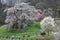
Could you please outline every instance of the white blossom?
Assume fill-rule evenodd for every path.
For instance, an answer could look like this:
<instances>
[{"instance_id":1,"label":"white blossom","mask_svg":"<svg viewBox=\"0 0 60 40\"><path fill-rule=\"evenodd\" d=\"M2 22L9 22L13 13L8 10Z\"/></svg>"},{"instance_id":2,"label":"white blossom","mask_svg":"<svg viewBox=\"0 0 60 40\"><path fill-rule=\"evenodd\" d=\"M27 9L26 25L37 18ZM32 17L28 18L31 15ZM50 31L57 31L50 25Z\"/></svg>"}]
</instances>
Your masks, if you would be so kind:
<instances>
[{"instance_id":1,"label":"white blossom","mask_svg":"<svg viewBox=\"0 0 60 40\"><path fill-rule=\"evenodd\" d=\"M46 32L55 30L55 26L56 27L54 23L54 18L53 18L50 16L46 17L40 22L40 23L42 30Z\"/></svg>"},{"instance_id":2,"label":"white blossom","mask_svg":"<svg viewBox=\"0 0 60 40\"><path fill-rule=\"evenodd\" d=\"M9 8L3 11L7 13L6 19L5 22L8 23L8 27L13 26L16 21L17 21L18 25L18 28L19 26L20 28L22 24L23 26L21 27L26 27L27 26L29 25L29 22L36 20L38 20L38 17L34 17L33 15L38 13L38 9L37 11L34 6L29 5L26 3L20 3L22 4L18 4L13 7ZM11 24L12 24L12 25L11 26Z\"/></svg>"}]
</instances>

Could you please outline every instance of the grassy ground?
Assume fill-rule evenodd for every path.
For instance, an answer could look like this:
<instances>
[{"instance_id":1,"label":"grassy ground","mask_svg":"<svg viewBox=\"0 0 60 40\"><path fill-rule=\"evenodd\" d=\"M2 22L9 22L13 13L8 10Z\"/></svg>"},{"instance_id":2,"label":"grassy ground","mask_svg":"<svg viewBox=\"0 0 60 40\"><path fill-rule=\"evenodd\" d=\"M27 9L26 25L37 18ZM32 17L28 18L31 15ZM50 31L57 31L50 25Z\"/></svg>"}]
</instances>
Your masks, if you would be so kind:
<instances>
[{"instance_id":1,"label":"grassy ground","mask_svg":"<svg viewBox=\"0 0 60 40\"><path fill-rule=\"evenodd\" d=\"M7 36L14 36L12 35L16 36L20 36L27 35L27 34L31 36L27 38L29 39L34 38L32 39L39 38L52 38L53 36L50 32L49 37L47 33L45 36L42 36L40 33L40 28L41 30L40 25L40 23L38 22L36 23L31 24L29 27L28 26L26 32L22 32L18 33L18 32L13 33L11 32L7 32L6 28L7 30L7 26L5 25L1 27L0 28L0 36L4 37ZM4 40L3 37L2 39ZM25 37L25 39L26 39L26 38Z\"/></svg>"},{"instance_id":2,"label":"grassy ground","mask_svg":"<svg viewBox=\"0 0 60 40\"><path fill-rule=\"evenodd\" d=\"M20 36L24 34L30 34L34 32L36 32L40 30L40 26L39 22L35 23L34 25L34 23L30 25L30 26L25 29L27 29L26 32L20 33L14 32L16 33L7 32L6 28L7 30L7 26L5 25L1 27L0 28L0 36L7 36L5 35L10 36L14 35L19 36L20 34Z\"/></svg>"}]
</instances>

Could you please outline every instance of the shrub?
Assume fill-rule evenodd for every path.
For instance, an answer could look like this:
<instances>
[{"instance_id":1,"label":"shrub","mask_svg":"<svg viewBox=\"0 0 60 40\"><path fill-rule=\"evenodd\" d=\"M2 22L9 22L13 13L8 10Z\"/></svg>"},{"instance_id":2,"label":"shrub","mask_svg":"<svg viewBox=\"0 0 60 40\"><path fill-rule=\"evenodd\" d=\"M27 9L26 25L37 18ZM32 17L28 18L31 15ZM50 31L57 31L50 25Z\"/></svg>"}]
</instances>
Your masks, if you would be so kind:
<instances>
[{"instance_id":1,"label":"shrub","mask_svg":"<svg viewBox=\"0 0 60 40\"><path fill-rule=\"evenodd\" d=\"M40 24L41 24L42 31L47 32L49 36L49 32L53 31L54 29L55 31L55 27L56 27L54 23L54 18L51 17L51 16L47 16L49 17L46 17L42 20Z\"/></svg>"},{"instance_id":2,"label":"shrub","mask_svg":"<svg viewBox=\"0 0 60 40\"><path fill-rule=\"evenodd\" d=\"M16 28L14 29L18 28L22 29L26 27L31 23L29 22L36 20L35 16L34 18L33 15L38 13L38 12L34 7L34 6L29 5L26 3L19 3L21 4L16 4L15 6L4 10L4 12L7 12L7 14L5 22L8 23L8 31L11 30L12 32L12 28ZM38 21L38 16L37 19Z\"/></svg>"}]
</instances>

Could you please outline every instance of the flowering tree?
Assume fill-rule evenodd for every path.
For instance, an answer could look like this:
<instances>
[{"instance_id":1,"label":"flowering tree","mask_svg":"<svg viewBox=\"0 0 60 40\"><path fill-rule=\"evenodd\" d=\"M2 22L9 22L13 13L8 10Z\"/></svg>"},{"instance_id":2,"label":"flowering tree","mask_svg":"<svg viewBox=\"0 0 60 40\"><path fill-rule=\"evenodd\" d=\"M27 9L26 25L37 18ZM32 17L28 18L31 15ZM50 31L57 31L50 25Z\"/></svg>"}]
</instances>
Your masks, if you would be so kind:
<instances>
[{"instance_id":1,"label":"flowering tree","mask_svg":"<svg viewBox=\"0 0 60 40\"><path fill-rule=\"evenodd\" d=\"M50 16L54 17L53 13L54 15L54 12L52 8L47 8L49 9L45 9L44 8L43 13L45 16Z\"/></svg>"},{"instance_id":2,"label":"flowering tree","mask_svg":"<svg viewBox=\"0 0 60 40\"><path fill-rule=\"evenodd\" d=\"M48 36L49 34L49 32L54 31L56 27L54 23L54 18L50 17L52 16L47 16L49 17L46 17L42 20L40 24L41 24L41 27L44 32L48 32Z\"/></svg>"},{"instance_id":3,"label":"flowering tree","mask_svg":"<svg viewBox=\"0 0 60 40\"><path fill-rule=\"evenodd\" d=\"M35 9L34 6L29 5L26 3L19 3L21 4L16 4L15 6L4 10L4 12L7 12L7 14L5 22L8 23L8 31L12 31L13 29L11 28L18 29L16 28L22 29L28 26L31 21L38 20L38 18L41 16L36 16L38 17L34 16L38 14L37 13L41 14L38 12L39 11Z\"/></svg>"}]
</instances>

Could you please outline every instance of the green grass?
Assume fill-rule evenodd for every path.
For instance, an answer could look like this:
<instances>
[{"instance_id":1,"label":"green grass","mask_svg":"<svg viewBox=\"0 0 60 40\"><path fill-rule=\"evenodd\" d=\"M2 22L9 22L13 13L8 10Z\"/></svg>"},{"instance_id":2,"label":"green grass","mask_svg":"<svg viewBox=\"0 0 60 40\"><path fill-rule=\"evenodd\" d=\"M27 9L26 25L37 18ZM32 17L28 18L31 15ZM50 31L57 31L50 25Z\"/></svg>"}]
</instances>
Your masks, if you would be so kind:
<instances>
[{"instance_id":1,"label":"green grass","mask_svg":"<svg viewBox=\"0 0 60 40\"><path fill-rule=\"evenodd\" d=\"M26 28L26 32L13 32L15 33L11 32L7 32L6 28L7 30L7 26L5 25L1 27L0 28L0 36L14 36L12 35L18 36L22 36L28 34L31 36L27 38L30 39L34 39L38 37L39 38L44 38L42 37L47 38L53 38L53 36L50 32L49 37L47 33L45 36L40 35L40 32L39 32L41 28L40 27L40 23L38 22L34 23L31 23L30 26L29 26ZM24 39L26 40L26 38ZM37 33L37 34L36 35L36 33Z\"/></svg>"},{"instance_id":2,"label":"green grass","mask_svg":"<svg viewBox=\"0 0 60 40\"><path fill-rule=\"evenodd\" d=\"M16 33L8 32L7 31L7 26L5 25L1 27L0 28L0 36L12 36L13 35L20 36L18 35L22 36L20 35L31 34L32 33L40 30L40 26L39 22L35 23L29 24L31 25L26 28L26 32L21 32L23 33L19 32L21 33L15 32Z\"/></svg>"}]
</instances>

